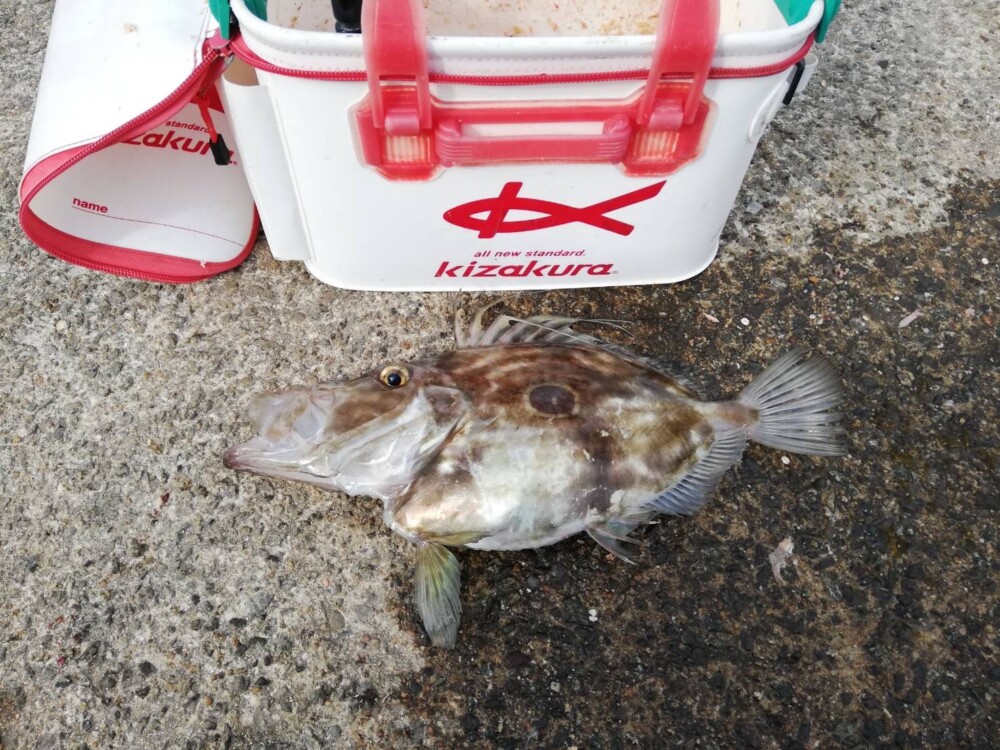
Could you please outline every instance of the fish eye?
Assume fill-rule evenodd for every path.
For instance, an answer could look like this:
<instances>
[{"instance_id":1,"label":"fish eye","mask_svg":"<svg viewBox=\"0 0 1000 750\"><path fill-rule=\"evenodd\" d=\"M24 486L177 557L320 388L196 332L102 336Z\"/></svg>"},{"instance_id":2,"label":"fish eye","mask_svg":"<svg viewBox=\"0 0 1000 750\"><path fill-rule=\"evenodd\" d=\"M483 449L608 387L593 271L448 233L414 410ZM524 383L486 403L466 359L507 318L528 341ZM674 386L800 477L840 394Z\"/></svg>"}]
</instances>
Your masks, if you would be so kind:
<instances>
[{"instance_id":1,"label":"fish eye","mask_svg":"<svg viewBox=\"0 0 1000 750\"><path fill-rule=\"evenodd\" d=\"M379 378L383 384L391 388L398 388L404 385L408 382L410 376L409 372L406 368L397 366L387 366L381 372Z\"/></svg>"}]
</instances>

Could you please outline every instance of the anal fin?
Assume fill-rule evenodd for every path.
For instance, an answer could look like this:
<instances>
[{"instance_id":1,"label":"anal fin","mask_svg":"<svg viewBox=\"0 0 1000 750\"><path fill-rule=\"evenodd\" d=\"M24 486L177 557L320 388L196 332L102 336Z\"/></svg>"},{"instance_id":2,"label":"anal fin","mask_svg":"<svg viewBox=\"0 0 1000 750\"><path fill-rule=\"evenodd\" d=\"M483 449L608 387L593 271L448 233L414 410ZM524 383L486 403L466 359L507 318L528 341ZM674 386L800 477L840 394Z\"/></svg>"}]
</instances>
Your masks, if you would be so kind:
<instances>
[{"instance_id":1,"label":"anal fin","mask_svg":"<svg viewBox=\"0 0 1000 750\"><path fill-rule=\"evenodd\" d=\"M460 587L460 566L456 557L442 545L425 543L418 546L415 579L415 602L425 629L433 644L446 649L455 645L461 614Z\"/></svg>"},{"instance_id":2,"label":"anal fin","mask_svg":"<svg viewBox=\"0 0 1000 750\"><path fill-rule=\"evenodd\" d=\"M728 469L741 458L747 439L746 432L742 429L735 429L720 433L717 433L708 453L679 481L665 490L661 495L649 503L647 507L660 513L668 514L689 515L694 513L706 504L715 492L722 477Z\"/></svg>"}]
</instances>

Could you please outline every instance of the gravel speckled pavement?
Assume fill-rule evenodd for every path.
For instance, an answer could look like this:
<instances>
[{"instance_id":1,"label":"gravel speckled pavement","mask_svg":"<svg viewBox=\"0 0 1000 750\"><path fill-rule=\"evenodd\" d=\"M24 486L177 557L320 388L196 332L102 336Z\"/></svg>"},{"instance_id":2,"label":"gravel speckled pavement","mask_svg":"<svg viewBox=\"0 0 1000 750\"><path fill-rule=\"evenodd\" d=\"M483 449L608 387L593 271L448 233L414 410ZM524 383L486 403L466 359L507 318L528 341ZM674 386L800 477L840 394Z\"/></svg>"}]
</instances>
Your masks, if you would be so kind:
<instances>
[{"instance_id":1,"label":"gravel speckled pavement","mask_svg":"<svg viewBox=\"0 0 1000 750\"><path fill-rule=\"evenodd\" d=\"M841 460L804 459L753 445L707 509L692 519L667 518L646 532L648 565L633 567L611 559L585 536L537 551L501 554L463 552L465 618L454 652L431 649L410 606L412 548L383 527L376 503L227 472L219 459L224 446L247 435L245 411L250 393L295 382L353 376L376 364L450 346L452 295L355 293L322 286L299 265L273 262L262 243L243 268L186 288L139 283L72 268L33 248L16 226L17 186L53 3L0 0L3 87L0 121L0 393L0 744L5 748L677 748L994 747L1000 732L998 476L1000 273L1000 20L994 0L848 2L824 46L816 79L766 135L724 235L720 259L703 275L679 285L527 295L512 302L515 312L545 311L634 320L635 348L673 360L712 396L734 395L761 366L793 342L827 354L844 373L851 452ZM795 543L782 585L773 576L768 555L787 536Z\"/></svg>"}]
</instances>

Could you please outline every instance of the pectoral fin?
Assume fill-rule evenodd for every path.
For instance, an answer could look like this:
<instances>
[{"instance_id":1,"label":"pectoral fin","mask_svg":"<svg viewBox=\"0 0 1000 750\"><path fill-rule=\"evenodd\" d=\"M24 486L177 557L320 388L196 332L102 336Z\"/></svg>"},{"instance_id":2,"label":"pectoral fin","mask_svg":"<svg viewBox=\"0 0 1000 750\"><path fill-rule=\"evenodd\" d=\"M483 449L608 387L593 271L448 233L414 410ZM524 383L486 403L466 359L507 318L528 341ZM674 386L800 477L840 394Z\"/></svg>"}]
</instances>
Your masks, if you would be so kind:
<instances>
[{"instance_id":1,"label":"pectoral fin","mask_svg":"<svg viewBox=\"0 0 1000 750\"><path fill-rule=\"evenodd\" d=\"M461 615L460 588L460 566L455 556L445 547L435 544L423 544L418 548L415 581L415 602L427 633L434 645L445 648L454 647Z\"/></svg>"}]
</instances>

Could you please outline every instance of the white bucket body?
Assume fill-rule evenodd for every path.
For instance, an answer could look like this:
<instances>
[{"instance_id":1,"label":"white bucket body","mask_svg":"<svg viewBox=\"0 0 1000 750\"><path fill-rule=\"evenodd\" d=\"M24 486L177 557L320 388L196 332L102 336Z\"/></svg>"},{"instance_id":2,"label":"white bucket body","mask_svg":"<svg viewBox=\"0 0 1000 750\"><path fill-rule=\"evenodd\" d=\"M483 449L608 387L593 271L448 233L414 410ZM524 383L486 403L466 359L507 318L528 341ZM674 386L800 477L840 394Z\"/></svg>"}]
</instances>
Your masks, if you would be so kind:
<instances>
[{"instance_id":1,"label":"white bucket body","mask_svg":"<svg viewBox=\"0 0 1000 750\"><path fill-rule=\"evenodd\" d=\"M717 38L695 125L673 133L669 127L649 142L670 151L675 140L682 156L658 170L623 159L613 133L641 104L658 47L654 36L428 37L426 48L429 91L435 106L429 140L381 140L385 158L428 158L433 167L400 177L370 161L363 131L372 105L362 36L284 26L294 14L280 2L269 3L270 24L251 15L241 0L233 1L242 36L235 46L239 58L223 78L223 92L247 175L274 257L302 261L319 280L341 287L386 290L460 290L553 288L676 282L700 273L714 258L720 235L760 137L793 86L802 89L815 63L807 48L824 9L819 0L800 24L768 30L724 32ZM575 161L564 149L574 138L597 138L615 156ZM453 123L479 107L502 113L498 122ZM558 122L540 122L533 113L548 108L578 114ZM519 158L518 140L530 150L536 140L552 158ZM748 25L774 23L763 10ZM638 136L632 136L627 153L637 153ZM627 115L604 116L624 106Z\"/></svg>"}]
</instances>

